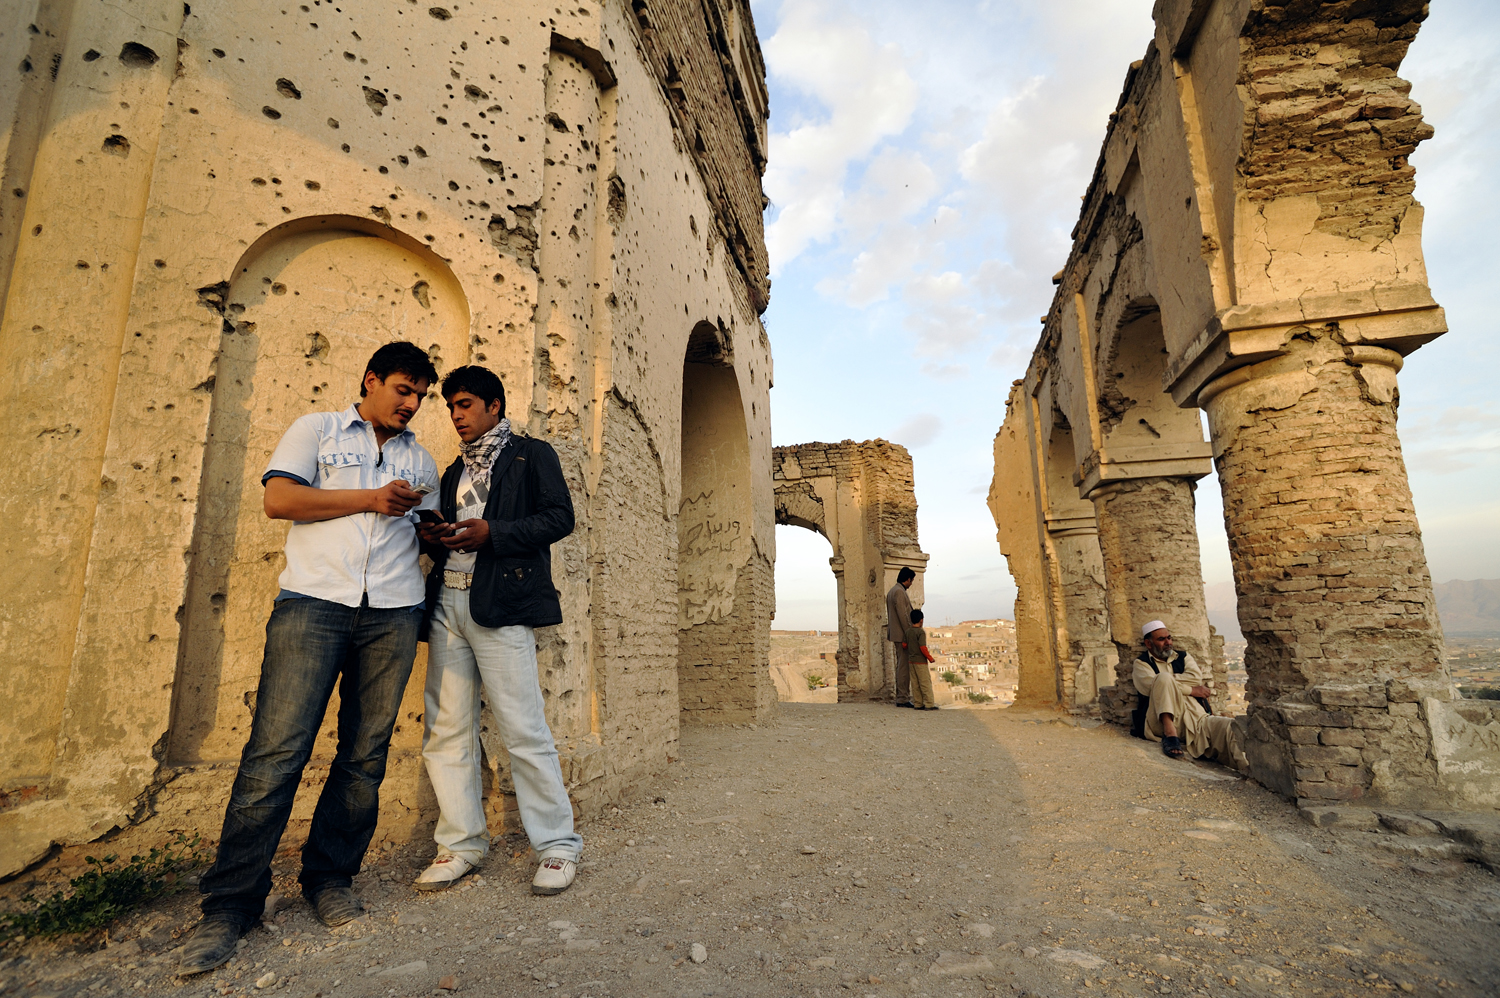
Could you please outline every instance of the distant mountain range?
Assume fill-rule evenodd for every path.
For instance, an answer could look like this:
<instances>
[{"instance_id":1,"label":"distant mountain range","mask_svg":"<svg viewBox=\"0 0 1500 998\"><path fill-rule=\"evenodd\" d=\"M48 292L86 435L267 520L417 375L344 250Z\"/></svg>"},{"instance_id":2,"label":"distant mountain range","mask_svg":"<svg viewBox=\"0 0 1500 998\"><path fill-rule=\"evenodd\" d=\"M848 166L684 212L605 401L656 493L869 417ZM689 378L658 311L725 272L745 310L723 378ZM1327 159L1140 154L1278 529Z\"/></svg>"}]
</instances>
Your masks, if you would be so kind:
<instances>
[{"instance_id":1,"label":"distant mountain range","mask_svg":"<svg viewBox=\"0 0 1500 998\"><path fill-rule=\"evenodd\" d=\"M1456 580L1434 585L1439 614L1446 637L1476 637L1500 635L1500 579ZM1205 593L1210 624L1229 641L1242 640L1236 613L1236 597L1232 583L1223 582L1205 586Z\"/></svg>"},{"instance_id":2,"label":"distant mountain range","mask_svg":"<svg viewBox=\"0 0 1500 998\"><path fill-rule=\"evenodd\" d=\"M1500 635L1500 579L1456 580L1435 585L1437 605L1446 637L1464 636L1475 637Z\"/></svg>"}]
</instances>

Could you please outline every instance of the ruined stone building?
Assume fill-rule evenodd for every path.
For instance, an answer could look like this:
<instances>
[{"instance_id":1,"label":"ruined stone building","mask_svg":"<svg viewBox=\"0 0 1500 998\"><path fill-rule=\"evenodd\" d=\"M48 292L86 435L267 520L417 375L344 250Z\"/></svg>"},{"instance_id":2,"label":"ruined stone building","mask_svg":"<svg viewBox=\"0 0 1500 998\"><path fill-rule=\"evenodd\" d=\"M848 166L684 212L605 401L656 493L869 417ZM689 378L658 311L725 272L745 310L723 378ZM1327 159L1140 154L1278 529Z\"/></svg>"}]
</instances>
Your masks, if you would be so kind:
<instances>
[{"instance_id":1,"label":"ruined stone building","mask_svg":"<svg viewBox=\"0 0 1500 998\"><path fill-rule=\"evenodd\" d=\"M570 790L585 813L662 767L675 752L681 718L723 722L762 718L775 696L766 667L774 553L769 344L760 320L770 292L762 226L767 104L763 64L746 0L537 3L295 2L19 0L0 27L0 354L12 456L0 502L9 575L0 616L7 666L0 678L0 875L14 871L61 843L87 841L145 819L214 836L254 704L263 629L280 572L285 525L262 515L259 476L281 432L301 413L347 407L372 349L398 337L428 348L441 372L469 362L491 366L507 384L512 422L557 447L573 491L579 526L553 553L567 623L541 635L542 684ZM397 729L385 800L385 831L409 827L432 803L419 763L422 657ZM457 451L441 400L431 396L412 426L443 467ZM491 729L485 732L498 787L508 779Z\"/></svg>"},{"instance_id":2,"label":"ruined stone building","mask_svg":"<svg viewBox=\"0 0 1500 998\"><path fill-rule=\"evenodd\" d=\"M895 697L895 647L886 640L887 615L886 596L901 569L911 567L917 575L907 594L914 608L923 604L923 575L928 556L919 549L912 458L904 447L880 439L858 443L846 440L838 444L811 443L773 448L775 523L811 529L827 539L833 551L829 562L836 580L839 648L836 654L838 701Z\"/></svg>"},{"instance_id":3,"label":"ruined stone building","mask_svg":"<svg viewBox=\"0 0 1500 998\"><path fill-rule=\"evenodd\" d=\"M1218 471L1248 671L1247 753L1258 781L1300 799L1446 799L1500 806L1500 720L1478 703L1454 701L1426 562L1396 430L1397 375L1408 356L1447 329L1427 286L1410 154L1431 132L1397 70L1426 13L1425 2L1274 3L1269 0L1157 0L1155 39L1125 78L1041 335L1024 377L1015 382L995 445L996 470L989 501L1016 585L1021 702L1057 703L1123 722L1135 700L1128 673L1144 621L1162 617L1194 656L1217 661L1215 697L1223 703L1223 673L1207 621L1194 520L1194 482Z\"/></svg>"}]
</instances>

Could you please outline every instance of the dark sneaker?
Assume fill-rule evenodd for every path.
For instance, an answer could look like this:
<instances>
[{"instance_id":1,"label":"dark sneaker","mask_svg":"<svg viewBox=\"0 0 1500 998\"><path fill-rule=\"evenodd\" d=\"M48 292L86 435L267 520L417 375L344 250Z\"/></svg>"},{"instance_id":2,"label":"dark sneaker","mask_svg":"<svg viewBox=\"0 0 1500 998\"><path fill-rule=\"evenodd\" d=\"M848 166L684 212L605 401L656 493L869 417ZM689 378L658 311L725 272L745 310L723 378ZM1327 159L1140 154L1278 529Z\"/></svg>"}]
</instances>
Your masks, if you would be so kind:
<instances>
[{"instance_id":1,"label":"dark sneaker","mask_svg":"<svg viewBox=\"0 0 1500 998\"><path fill-rule=\"evenodd\" d=\"M177 972L179 976L189 976L209 971L227 962L236 952L237 944L245 929L238 921L219 918L205 918L196 928L184 948Z\"/></svg>"},{"instance_id":2,"label":"dark sneaker","mask_svg":"<svg viewBox=\"0 0 1500 998\"><path fill-rule=\"evenodd\" d=\"M322 890L310 899L319 920L327 927L334 928L348 923L364 914L364 907L349 887L330 887Z\"/></svg>"},{"instance_id":3,"label":"dark sneaker","mask_svg":"<svg viewBox=\"0 0 1500 998\"><path fill-rule=\"evenodd\" d=\"M899 707L910 708L915 707L913 703L909 701L896 701L895 706Z\"/></svg>"}]
</instances>

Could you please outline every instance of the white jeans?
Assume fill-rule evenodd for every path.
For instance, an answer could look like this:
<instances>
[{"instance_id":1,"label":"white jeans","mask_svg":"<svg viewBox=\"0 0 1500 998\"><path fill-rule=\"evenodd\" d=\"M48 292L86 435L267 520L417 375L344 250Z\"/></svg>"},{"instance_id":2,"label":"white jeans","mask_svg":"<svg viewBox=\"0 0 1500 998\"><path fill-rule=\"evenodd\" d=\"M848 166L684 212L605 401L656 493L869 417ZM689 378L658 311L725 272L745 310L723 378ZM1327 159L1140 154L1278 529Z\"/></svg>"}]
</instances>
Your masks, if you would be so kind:
<instances>
[{"instance_id":1,"label":"white jeans","mask_svg":"<svg viewBox=\"0 0 1500 998\"><path fill-rule=\"evenodd\" d=\"M574 831L572 806L564 786L556 746L545 718L532 627L487 628L477 624L469 613L469 591L444 588L431 627L425 693L423 757L441 811L434 835L441 855L454 854L476 864L488 853L489 838L482 798L479 724L481 680L507 751L523 827L540 858L555 856L578 861L583 839Z\"/></svg>"}]
</instances>

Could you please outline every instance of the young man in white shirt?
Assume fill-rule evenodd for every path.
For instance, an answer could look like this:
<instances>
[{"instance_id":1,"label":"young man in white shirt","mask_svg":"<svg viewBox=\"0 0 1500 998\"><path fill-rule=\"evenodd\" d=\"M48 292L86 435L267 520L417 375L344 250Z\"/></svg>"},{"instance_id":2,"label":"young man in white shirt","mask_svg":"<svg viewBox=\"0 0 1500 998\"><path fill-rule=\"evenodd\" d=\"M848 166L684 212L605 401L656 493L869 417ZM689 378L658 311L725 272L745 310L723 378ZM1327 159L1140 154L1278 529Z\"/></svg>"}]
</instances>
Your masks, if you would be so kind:
<instances>
[{"instance_id":1,"label":"young man in white shirt","mask_svg":"<svg viewBox=\"0 0 1500 998\"><path fill-rule=\"evenodd\" d=\"M204 972L229 960L241 935L259 921L272 881L270 867L334 687L339 687L338 745L302 853L301 888L322 922L332 927L357 918L363 909L350 888L375 829L390 738L415 654L424 603L413 508L436 503L438 479L434 460L407 427L437 375L426 353L411 343L395 342L379 348L367 364L358 402L342 412L303 415L285 433L263 476L265 514L290 521L279 591L269 620L251 730L232 788L215 862L201 880L203 918L182 954L179 975Z\"/></svg>"},{"instance_id":2,"label":"young man in white shirt","mask_svg":"<svg viewBox=\"0 0 1500 998\"><path fill-rule=\"evenodd\" d=\"M439 855L413 885L421 891L449 888L482 861L490 846L482 798L479 743L479 690L482 682L507 751L522 823L541 861L532 883L533 894L559 894L573 882L581 848L540 689L534 628L562 623L560 600L551 577L550 545L569 535L575 525L572 503L555 450L540 440L512 435L504 413L504 388L498 377L483 367L456 368L444 378L442 391L461 442L461 455L443 475L440 491L442 524L422 525L421 534L436 562L427 580L430 627L424 718L424 758L441 812L435 832Z\"/></svg>"}]
</instances>

